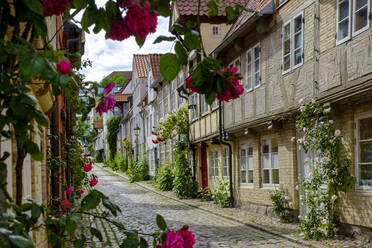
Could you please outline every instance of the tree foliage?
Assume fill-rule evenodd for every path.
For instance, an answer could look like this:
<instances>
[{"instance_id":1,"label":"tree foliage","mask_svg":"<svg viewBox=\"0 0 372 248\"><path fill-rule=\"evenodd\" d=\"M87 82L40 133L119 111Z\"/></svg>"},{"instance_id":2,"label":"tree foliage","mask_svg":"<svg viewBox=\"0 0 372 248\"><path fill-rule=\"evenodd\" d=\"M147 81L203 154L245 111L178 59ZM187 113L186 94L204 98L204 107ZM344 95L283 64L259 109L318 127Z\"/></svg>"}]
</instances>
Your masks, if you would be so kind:
<instances>
[{"instance_id":1,"label":"tree foliage","mask_svg":"<svg viewBox=\"0 0 372 248\"><path fill-rule=\"evenodd\" d=\"M110 77L105 77L104 80L103 78L99 84L101 88L103 88L107 86L110 82L115 82L115 86L117 87L120 86L124 86L128 81L129 80L120 73L118 73Z\"/></svg>"}]
</instances>

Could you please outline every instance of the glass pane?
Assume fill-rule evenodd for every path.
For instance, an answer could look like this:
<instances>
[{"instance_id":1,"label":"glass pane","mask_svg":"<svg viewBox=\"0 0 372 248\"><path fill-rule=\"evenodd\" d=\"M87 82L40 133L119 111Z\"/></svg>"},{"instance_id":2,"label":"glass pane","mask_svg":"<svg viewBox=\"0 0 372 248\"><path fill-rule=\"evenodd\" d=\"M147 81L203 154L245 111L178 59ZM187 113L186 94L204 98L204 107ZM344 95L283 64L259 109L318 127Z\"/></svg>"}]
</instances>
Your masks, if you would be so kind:
<instances>
[{"instance_id":1,"label":"glass pane","mask_svg":"<svg viewBox=\"0 0 372 248\"><path fill-rule=\"evenodd\" d=\"M264 144L262 149L263 153L269 153L269 145L267 144ZM265 143L265 141L263 142Z\"/></svg>"},{"instance_id":2,"label":"glass pane","mask_svg":"<svg viewBox=\"0 0 372 248\"><path fill-rule=\"evenodd\" d=\"M271 152L278 152L278 143L277 138L276 140L275 138L271 140L271 144L272 148L271 147Z\"/></svg>"},{"instance_id":3,"label":"glass pane","mask_svg":"<svg viewBox=\"0 0 372 248\"><path fill-rule=\"evenodd\" d=\"M248 171L248 183L253 183L253 171Z\"/></svg>"},{"instance_id":4,"label":"glass pane","mask_svg":"<svg viewBox=\"0 0 372 248\"><path fill-rule=\"evenodd\" d=\"M243 183L247 183L246 175L246 171L241 171L241 182Z\"/></svg>"},{"instance_id":5,"label":"glass pane","mask_svg":"<svg viewBox=\"0 0 372 248\"><path fill-rule=\"evenodd\" d=\"M290 39L290 23L288 23L284 28L284 40L286 40Z\"/></svg>"},{"instance_id":6,"label":"glass pane","mask_svg":"<svg viewBox=\"0 0 372 248\"><path fill-rule=\"evenodd\" d=\"M279 184L279 169L272 169L272 183L275 184Z\"/></svg>"},{"instance_id":7,"label":"glass pane","mask_svg":"<svg viewBox=\"0 0 372 248\"><path fill-rule=\"evenodd\" d=\"M302 63L302 50L301 48L297 50L296 49L294 56L295 56L294 59L294 65L296 65Z\"/></svg>"},{"instance_id":8,"label":"glass pane","mask_svg":"<svg viewBox=\"0 0 372 248\"><path fill-rule=\"evenodd\" d=\"M248 161L248 169L252 170L253 168L253 157L251 156L249 156L248 159L247 163Z\"/></svg>"},{"instance_id":9,"label":"glass pane","mask_svg":"<svg viewBox=\"0 0 372 248\"><path fill-rule=\"evenodd\" d=\"M284 55L291 53L290 52L290 40L286 40L284 43Z\"/></svg>"},{"instance_id":10,"label":"glass pane","mask_svg":"<svg viewBox=\"0 0 372 248\"><path fill-rule=\"evenodd\" d=\"M299 16L295 18L294 21L294 33L296 33L302 29L302 16Z\"/></svg>"},{"instance_id":11,"label":"glass pane","mask_svg":"<svg viewBox=\"0 0 372 248\"><path fill-rule=\"evenodd\" d=\"M284 64L283 67L284 65L284 70L288 70L290 67L290 55L289 55L285 57L284 58Z\"/></svg>"},{"instance_id":12,"label":"glass pane","mask_svg":"<svg viewBox=\"0 0 372 248\"><path fill-rule=\"evenodd\" d=\"M226 176L224 177L228 176L228 167L224 167L223 170L223 176Z\"/></svg>"},{"instance_id":13,"label":"glass pane","mask_svg":"<svg viewBox=\"0 0 372 248\"><path fill-rule=\"evenodd\" d=\"M255 86L259 86L260 82L260 75L261 74L257 73L255 75Z\"/></svg>"},{"instance_id":14,"label":"glass pane","mask_svg":"<svg viewBox=\"0 0 372 248\"><path fill-rule=\"evenodd\" d=\"M341 40L348 36L349 28L349 20L348 18L346 19L340 23L339 22L338 31L338 40Z\"/></svg>"},{"instance_id":15,"label":"glass pane","mask_svg":"<svg viewBox=\"0 0 372 248\"><path fill-rule=\"evenodd\" d=\"M370 117L365 119L359 120L359 124L360 140L372 139L372 117Z\"/></svg>"},{"instance_id":16,"label":"glass pane","mask_svg":"<svg viewBox=\"0 0 372 248\"><path fill-rule=\"evenodd\" d=\"M296 34L294 38L294 49L298 48L302 46L302 32L300 32Z\"/></svg>"},{"instance_id":17,"label":"glass pane","mask_svg":"<svg viewBox=\"0 0 372 248\"><path fill-rule=\"evenodd\" d=\"M263 164L263 168L268 168L266 169L270 168L270 164L269 155L267 154L268 155L263 155L262 158Z\"/></svg>"},{"instance_id":18,"label":"glass pane","mask_svg":"<svg viewBox=\"0 0 372 248\"><path fill-rule=\"evenodd\" d=\"M372 142L361 142L359 143L360 151L360 157L359 162L361 163L372 162Z\"/></svg>"},{"instance_id":19,"label":"glass pane","mask_svg":"<svg viewBox=\"0 0 372 248\"><path fill-rule=\"evenodd\" d=\"M278 163L278 153L272 153L272 168L276 168L277 169L279 168Z\"/></svg>"},{"instance_id":20,"label":"glass pane","mask_svg":"<svg viewBox=\"0 0 372 248\"><path fill-rule=\"evenodd\" d=\"M357 31L361 29L367 25L368 19L368 11L367 7L364 8L355 13L354 28L355 31Z\"/></svg>"},{"instance_id":21,"label":"glass pane","mask_svg":"<svg viewBox=\"0 0 372 248\"><path fill-rule=\"evenodd\" d=\"M339 5L339 17L338 21L340 21L344 19L349 15L349 1L347 0L345 1L340 4Z\"/></svg>"},{"instance_id":22,"label":"glass pane","mask_svg":"<svg viewBox=\"0 0 372 248\"><path fill-rule=\"evenodd\" d=\"M251 51L250 50L247 54L247 58L248 64L251 63L252 59Z\"/></svg>"},{"instance_id":23,"label":"glass pane","mask_svg":"<svg viewBox=\"0 0 372 248\"><path fill-rule=\"evenodd\" d=\"M246 157L241 157L240 164L241 170L243 170L241 171L246 170Z\"/></svg>"},{"instance_id":24,"label":"glass pane","mask_svg":"<svg viewBox=\"0 0 372 248\"><path fill-rule=\"evenodd\" d=\"M249 76L247 78L247 85L246 86L247 90L251 89L252 87L252 78L253 77Z\"/></svg>"},{"instance_id":25,"label":"glass pane","mask_svg":"<svg viewBox=\"0 0 372 248\"><path fill-rule=\"evenodd\" d=\"M218 176L219 172L218 174L218 167L216 165L215 170L215 176Z\"/></svg>"},{"instance_id":26,"label":"glass pane","mask_svg":"<svg viewBox=\"0 0 372 248\"><path fill-rule=\"evenodd\" d=\"M259 58L260 56L260 48L259 47L255 47L254 50L254 52L255 60Z\"/></svg>"},{"instance_id":27,"label":"glass pane","mask_svg":"<svg viewBox=\"0 0 372 248\"><path fill-rule=\"evenodd\" d=\"M252 156L253 154L253 147L248 147L248 155Z\"/></svg>"},{"instance_id":28,"label":"glass pane","mask_svg":"<svg viewBox=\"0 0 372 248\"><path fill-rule=\"evenodd\" d=\"M255 72L259 72L260 70L260 61L258 60L256 61L255 62Z\"/></svg>"},{"instance_id":29,"label":"glass pane","mask_svg":"<svg viewBox=\"0 0 372 248\"><path fill-rule=\"evenodd\" d=\"M372 186L372 162L371 164L367 164L359 165L360 171L360 181L359 181L361 186Z\"/></svg>"},{"instance_id":30,"label":"glass pane","mask_svg":"<svg viewBox=\"0 0 372 248\"><path fill-rule=\"evenodd\" d=\"M265 184L269 184L270 182L270 173L269 175L270 171L271 170L263 170L263 183Z\"/></svg>"},{"instance_id":31,"label":"glass pane","mask_svg":"<svg viewBox=\"0 0 372 248\"><path fill-rule=\"evenodd\" d=\"M238 69L238 72L240 72L240 60L237 60L235 63L235 67L239 68Z\"/></svg>"},{"instance_id":32,"label":"glass pane","mask_svg":"<svg viewBox=\"0 0 372 248\"><path fill-rule=\"evenodd\" d=\"M356 6L356 10L358 10L362 7L368 4L368 0L356 0L355 4Z\"/></svg>"}]
</instances>

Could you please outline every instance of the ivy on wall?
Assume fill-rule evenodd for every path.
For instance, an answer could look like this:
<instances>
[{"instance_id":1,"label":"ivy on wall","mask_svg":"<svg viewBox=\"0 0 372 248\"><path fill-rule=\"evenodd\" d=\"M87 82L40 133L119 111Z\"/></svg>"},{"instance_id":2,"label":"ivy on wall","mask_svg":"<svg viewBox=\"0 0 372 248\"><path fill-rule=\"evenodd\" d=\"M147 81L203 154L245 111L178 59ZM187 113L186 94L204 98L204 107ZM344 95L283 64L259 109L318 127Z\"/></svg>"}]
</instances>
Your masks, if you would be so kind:
<instances>
[{"instance_id":1,"label":"ivy on wall","mask_svg":"<svg viewBox=\"0 0 372 248\"><path fill-rule=\"evenodd\" d=\"M110 118L109 118L106 123L108 132L106 138L108 143L109 149L110 160L113 160L115 157L117 149L117 134L119 130L119 125L121 121L121 118L118 116L114 116Z\"/></svg>"}]
</instances>

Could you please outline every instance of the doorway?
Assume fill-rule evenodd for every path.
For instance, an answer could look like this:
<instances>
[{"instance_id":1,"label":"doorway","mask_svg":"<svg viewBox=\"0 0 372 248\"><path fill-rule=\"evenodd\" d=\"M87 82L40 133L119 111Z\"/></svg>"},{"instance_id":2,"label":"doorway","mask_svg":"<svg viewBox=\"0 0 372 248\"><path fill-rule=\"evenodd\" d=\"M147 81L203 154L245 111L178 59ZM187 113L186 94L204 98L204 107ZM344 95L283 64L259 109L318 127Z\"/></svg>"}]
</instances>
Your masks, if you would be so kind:
<instances>
[{"instance_id":1,"label":"doorway","mask_svg":"<svg viewBox=\"0 0 372 248\"><path fill-rule=\"evenodd\" d=\"M207 157L207 147L205 146L201 146L201 170L202 184L202 188L204 189L208 187L208 174Z\"/></svg>"}]
</instances>

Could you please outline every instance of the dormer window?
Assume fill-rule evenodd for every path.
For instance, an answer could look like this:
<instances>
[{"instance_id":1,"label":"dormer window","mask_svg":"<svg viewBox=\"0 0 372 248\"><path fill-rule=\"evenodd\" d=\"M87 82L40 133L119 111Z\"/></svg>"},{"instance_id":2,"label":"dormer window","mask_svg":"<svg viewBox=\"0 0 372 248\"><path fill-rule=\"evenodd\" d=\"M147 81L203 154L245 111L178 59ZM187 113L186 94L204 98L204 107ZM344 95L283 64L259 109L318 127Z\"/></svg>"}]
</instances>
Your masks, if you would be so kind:
<instances>
[{"instance_id":1,"label":"dormer window","mask_svg":"<svg viewBox=\"0 0 372 248\"><path fill-rule=\"evenodd\" d=\"M211 27L211 37L217 38L221 36L221 34L220 25L218 24L212 24Z\"/></svg>"}]
</instances>

